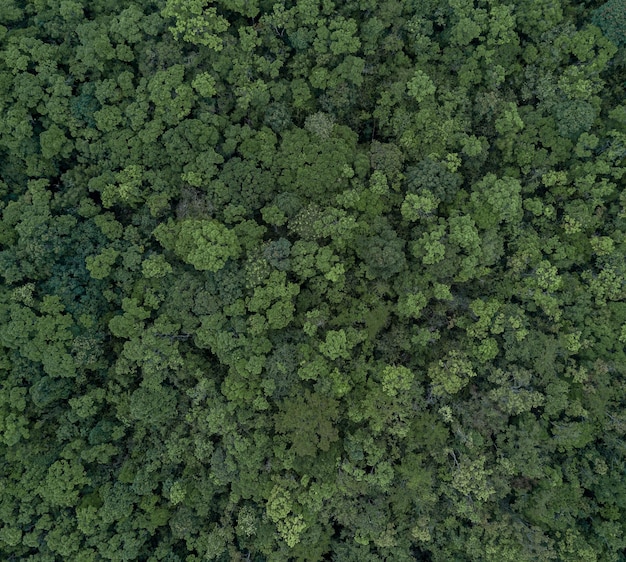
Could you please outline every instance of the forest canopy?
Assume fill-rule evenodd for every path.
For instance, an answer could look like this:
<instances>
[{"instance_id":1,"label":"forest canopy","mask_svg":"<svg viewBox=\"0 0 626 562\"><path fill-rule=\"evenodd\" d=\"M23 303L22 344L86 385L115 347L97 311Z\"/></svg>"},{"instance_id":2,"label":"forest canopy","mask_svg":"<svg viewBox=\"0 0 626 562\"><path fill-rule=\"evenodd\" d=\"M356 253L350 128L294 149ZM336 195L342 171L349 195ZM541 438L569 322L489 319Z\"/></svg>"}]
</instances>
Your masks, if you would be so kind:
<instances>
[{"instance_id":1,"label":"forest canopy","mask_svg":"<svg viewBox=\"0 0 626 562\"><path fill-rule=\"evenodd\" d=\"M626 553L626 0L185 0L1 0L0 10L0 559L8 561L238 561L620 562Z\"/></svg>"}]
</instances>

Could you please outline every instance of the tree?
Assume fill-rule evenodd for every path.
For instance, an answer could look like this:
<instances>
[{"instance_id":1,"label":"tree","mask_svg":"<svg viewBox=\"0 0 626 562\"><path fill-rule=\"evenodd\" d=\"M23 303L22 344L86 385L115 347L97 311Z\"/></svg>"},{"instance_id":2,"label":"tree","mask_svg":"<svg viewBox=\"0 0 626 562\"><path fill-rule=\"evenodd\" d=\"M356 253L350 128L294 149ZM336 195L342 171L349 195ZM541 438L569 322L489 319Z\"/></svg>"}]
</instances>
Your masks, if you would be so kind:
<instances>
[{"instance_id":1,"label":"tree","mask_svg":"<svg viewBox=\"0 0 626 562\"><path fill-rule=\"evenodd\" d=\"M282 434L286 434L293 450L298 456L312 456L316 454L317 450L328 451L332 443L339 438L338 430L333 426L339 415L338 402L317 393L312 394L307 391L304 395L285 401L280 412L274 416L276 431Z\"/></svg>"},{"instance_id":2,"label":"tree","mask_svg":"<svg viewBox=\"0 0 626 562\"><path fill-rule=\"evenodd\" d=\"M461 353L457 351L449 351L445 359L440 360L429 367L428 374L433 384L433 392L440 395L447 393L450 394L455 394L465 387L469 383L471 379L477 375L470 361Z\"/></svg>"},{"instance_id":3,"label":"tree","mask_svg":"<svg viewBox=\"0 0 626 562\"><path fill-rule=\"evenodd\" d=\"M605 36L618 46L626 45L626 20L624 15L626 8L623 0L610 0L594 10L593 9L591 21L601 29Z\"/></svg>"},{"instance_id":4,"label":"tree","mask_svg":"<svg viewBox=\"0 0 626 562\"><path fill-rule=\"evenodd\" d=\"M623 2L421 0L260 2L256 0L174 0L122 6L99 0L0 1L0 234L0 552L6 560L395 560L620 560L625 546L625 302L626 196L622 192L625 150Z\"/></svg>"},{"instance_id":5,"label":"tree","mask_svg":"<svg viewBox=\"0 0 626 562\"><path fill-rule=\"evenodd\" d=\"M42 484L39 492L46 501L51 505L55 507L70 507L76 505L81 488L90 482L85 473L84 469L79 463L75 462L71 463L64 460L54 462L48 469L45 481Z\"/></svg>"},{"instance_id":6,"label":"tree","mask_svg":"<svg viewBox=\"0 0 626 562\"><path fill-rule=\"evenodd\" d=\"M239 257L240 245L236 234L230 229L216 221L189 219L177 224L172 222L160 224L153 234L166 249L175 251L177 255L187 263L191 264L198 270L216 272L223 268L228 259Z\"/></svg>"},{"instance_id":7,"label":"tree","mask_svg":"<svg viewBox=\"0 0 626 562\"><path fill-rule=\"evenodd\" d=\"M189 2L182 2L178 0L167 0L166 4L162 11L162 15L166 18L175 18L175 25L169 28L176 38L182 37L184 41L197 45L205 46L215 51L220 51L223 47L218 34L225 32L229 26L229 22L223 17L218 15L215 7L207 7L207 0L193 0Z\"/></svg>"},{"instance_id":8,"label":"tree","mask_svg":"<svg viewBox=\"0 0 626 562\"><path fill-rule=\"evenodd\" d=\"M384 229L379 234L367 237L363 236L357 242L357 255L362 259L365 266L366 275L372 279L377 278L388 279L402 271L406 265L406 260L404 252L405 243L397 235L392 229Z\"/></svg>"}]
</instances>

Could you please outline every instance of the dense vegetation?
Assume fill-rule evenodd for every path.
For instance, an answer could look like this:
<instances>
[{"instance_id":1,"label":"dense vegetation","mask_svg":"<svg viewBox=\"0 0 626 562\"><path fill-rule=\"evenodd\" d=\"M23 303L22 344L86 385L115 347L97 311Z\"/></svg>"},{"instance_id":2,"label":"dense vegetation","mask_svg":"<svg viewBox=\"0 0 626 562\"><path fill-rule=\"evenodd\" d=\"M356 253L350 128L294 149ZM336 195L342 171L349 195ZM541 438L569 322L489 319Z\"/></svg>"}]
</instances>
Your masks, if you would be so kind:
<instances>
[{"instance_id":1,"label":"dense vegetation","mask_svg":"<svg viewBox=\"0 0 626 562\"><path fill-rule=\"evenodd\" d=\"M4 0L0 1L0 553L5 561L377 561L608 562L626 560L626 104L626 2L622 0L174 0Z\"/></svg>"}]
</instances>

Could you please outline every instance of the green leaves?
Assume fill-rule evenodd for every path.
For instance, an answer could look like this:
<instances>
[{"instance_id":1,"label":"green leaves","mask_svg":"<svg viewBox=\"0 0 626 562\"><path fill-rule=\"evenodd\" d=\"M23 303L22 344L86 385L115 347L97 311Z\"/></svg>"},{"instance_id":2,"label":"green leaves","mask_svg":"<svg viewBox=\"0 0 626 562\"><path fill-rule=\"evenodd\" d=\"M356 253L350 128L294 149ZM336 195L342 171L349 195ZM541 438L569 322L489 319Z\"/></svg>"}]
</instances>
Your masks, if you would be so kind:
<instances>
[{"instance_id":1,"label":"green leaves","mask_svg":"<svg viewBox=\"0 0 626 562\"><path fill-rule=\"evenodd\" d=\"M410 221L415 221L432 216L437 209L440 202L440 200L431 193L426 190L423 194L419 195L411 193L407 194L401 208L402 217Z\"/></svg>"},{"instance_id":2,"label":"green leaves","mask_svg":"<svg viewBox=\"0 0 626 562\"><path fill-rule=\"evenodd\" d=\"M352 19L347 20L340 15L330 21L328 28L330 31L330 50L334 55L349 54L353 54L357 52L360 46L360 41L358 37L354 37L357 31L357 23ZM319 27L318 29L318 37L320 34Z\"/></svg>"},{"instance_id":3,"label":"green leaves","mask_svg":"<svg viewBox=\"0 0 626 562\"><path fill-rule=\"evenodd\" d=\"M484 502L490 499L496 492L487 480L492 473L491 469L485 469L486 458L482 457L473 461L467 461L463 459L457 465L452 477L452 487L462 495L475 498L479 501Z\"/></svg>"},{"instance_id":4,"label":"green leaves","mask_svg":"<svg viewBox=\"0 0 626 562\"><path fill-rule=\"evenodd\" d=\"M151 79L147 88L149 95L149 100L155 104L156 110L156 117L161 117L164 121L170 125L175 125L188 115L191 110L193 102L193 95L192 88L183 81L185 68L182 64L177 64L158 72ZM205 90L210 87L210 83L205 78L200 87L201 90Z\"/></svg>"},{"instance_id":5,"label":"green leaves","mask_svg":"<svg viewBox=\"0 0 626 562\"><path fill-rule=\"evenodd\" d=\"M407 89L409 96L416 100L419 104L420 103L429 98L436 92L436 87L428 75L420 70L416 70L412 78L407 83Z\"/></svg>"},{"instance_id":6,"label":"green leaves","mask_svg":"<svg viewBox=\"0 0 626 562\"><path fill-rule=\"evenodd\" d=\"M222 41L219 35L228 29L229 24L226 19L218 15L215 7L209 7L207 0L167 0L166 4L162 11L162 15L166 18L175 18L175 25L169 29L177 39L181 38L188 43L205 46L215 51L221 51L223 47Z\"/></svg>"},{"instance_id":7,"label":"green leaves","mask_svg":"<svg viewBox=\"0 0 626 562\"><path fill-rule=\"evenodd\" d=\"M54 507L72 507L76 505L80 493L83 487L91 482L86 475L84 468L80 463L75 461L71 462L64 460L58 460L49 467L44 481L39 488L40 495Z\"/></svg>"},{"instance_id":8,"label":"green leaves","mask_svg":"<svg viewBox=\"0 0 626 562\"><path fill-rule=\"evenodd\" d=\"M406 262L404 251L405 244L403 240L399 239L394 231L389 229L384 229L380 234L372 236L360 238L357 243L357 254L363 261L367 277L371 279L378 278L387 279L397 274L404 269Z\"/></svg>"},{"instance_id":9,"label":"green leaves","mask_svg":"<svg viewBox=\"0 0 626 562\"><path fill-rule=\"evenodd\" d=\"M289 491L279 488L277 485L273 490L268 501L266 509L268 517L277 524L279 533L288 546L292 548L299 543L301 534L306 528L306 524L301 515L297 515L292 512L292 503Z\"/></svg>"},{"instance_id":10,"label":"green leaves","mask_svg":"<svg viewBox=\"0 0 626 562\"><path fill-rule=\"evenodd\" d=\"M71 150L64 133L56 124L52 124L49 129L41 133L40 139L42 154L45 158L52 158L60 154L66 158Z\"/></svg>"},{"instance_id":11,"label":"green leaves","mask_svg":"<svg viewBox=\"0 0 626 562\"><path fill-rule=\"evenodd\" d=\"M624 175L623 44L615 0L600 6L563 0L400 2L393 0L262 2L255 0L164 0L152 6L64 0L0 1L0 283L0 542L3 558L54 560L218 559L293 560L618 560L624 548L626 492L621 475L626 464L623 366L626 335L626 196L619 194Z\"/></svg>"},{"instance_id":12,"label":"green leaves","mask_svg":"<svg viewBox=\"0 0 626 562\"><path fill-rule=\"evenodd\" d=\"M123 314L116 316L110 320L109 325L112 334L117 337L129 338L136 337L141 333L144 326L142 321L150 317L150 312L144 308L138 305L137 299L131 298L124 298L122 304Z\"/></svg>"},{"instance_id":13,"label":"green leaves","mask_svg":"<svg viewBox=\"0 0 626 562\"><path fill-rule=\"evenodd\" d=\"M320 350L322 354L333 360L340 358L349 359L350 355L347 344L347 338L344 330L336 331L332 330L327 332L325 341L320 346Z\"/></svg>"},{"instance_id":14,"label":"green leaves","mask_svg":"<svg viewBox=\"0 0 626 562\"><path fill-rule=\"evenodd\" d=\"M206 72L198 74L192 82L192 86L195 91L201 96L209 98L215 95L217 91L215 87L216 86L216 82L212 75Z\"/></svg>"},{"instance_id":15,"label":"green leaves","mask_svg":"<svg viewBox=\"0 0 626 562\"><path fill-rule=\"evenodd\" d=\"M445 358L431 364L428 370L428 374L433 385L433 391L436 395L455 394L462 390L469 383L471 379L477 375L472 364L464 354L458 351L449 351Z\"/></svg>"},{"instance_id":16,"label":"green leaves","mask_svg":"<svg viewBox=\"0 0 626 562\"><path fill-rule=\"evenodd\" d=\"M241 248L237 236L233 230L216 221L189 219L177 224L172 222L160 224L154 231L154 235L165 248L173 251L182 259L200 271L207 271L216 272L223 268L227 261L240 256Z\"/></svg>"},{"instance_id":17,"label":"green leaves","mask_svg":"<svg viewBox=\"0 0 626 562\"><path fill-rule=\"evenodd\" d=\"M524 126L525 126L523 121L519 115L517 106L513 103L508 103L500 116L496 119L495 124L496 131L502 135L511 134L523 130Z\"/></svg>"},{"instance_id":18,"label":"green leaves","mask_svg":"<svg viewBox=\"0 0 626 562\"><path fill-rule=\"evenodd\" d=\"M255 313L263 313L264 311L270 329L280 329L286 327L292 320L295 309L292 300L300 291L299 286L286 281L287 277L285 272L279 271L273 271L263 286L256 287L252 296L246 301L246 306L249 311Z\"/></svg>"},{"instance_id":19,"label":"green leaves","mask_svg":"<svg viewBox=\"0 0 626 562\"><path fill-rule=\"evenodd\" d=\"M142 262L142 271L144 276L149 279L156 278L161 278L166 276L173 271L171 266L161 254L155 255L153 254Z\"/></svg>"},{"instance_id":20,"label":"green leaves","mask_svg":"<svg viewBox=\"0 0 626 562\"><path fill-rule=\"evenodd\" d=\"M282 434L286 434L293 450L299 456L314 456L317 450L328 451L332 443L338 440L339 435L334 423L339 416L338 402L317 393L312 394L306 390L304 395L286 401L280 413L275 415L275 429Z\"/></svg>"},{"instance_id":21,"label":"green leaves","mask_svg":"<svg viewBox=\"0 0 626 562\"><path fill-rule=\"evenodd\" d=\"M606 37L618 46L626 44L626 10L626 5L623 0L609 0L597 8L592 12L592 23L600 28Z\"/></svg>"},{"instance_id":22,"label":"green leaves","mask_svg":"<svg viewBox=\"0 0 626 562\"><path fill-rule=\"evenodd\" d=\"M5 386L0 392L0 433L2 441L6 446L13 447L22 439L28 439L30 433L28 428L29 422L28 418L24 413L26 406L26 397L27 389L23 387L9 385L8 377L5 376ZM3 362L3 370L10 366L5 358Z\"/></svg>"},{"instance_id":23,"label":"green leaves","mask_svg":"<svg viewBox=\"0 0 626 562\"><path fill-rule=\"evenodd\" d=\"M411 389L415 376L408 368L401 366L386 366L382 375L382 390L391 397L394 398L400 394L408 392Z\"/></svg>"},{"instance_id":24,"label":"green leaves","mask_svg":"<svg viewBox=\"0 0 626 562\"><path fill-rule=\"evenodd\" d=\"M106 185L102 192L102 200L104 208L109 208L117 203L130 206L135 207L144 200L141 188L144 177L144 172L141 166L137 165L131 165L121 171L115 174L115 183Z\"/></svg>"},{"instance_id":25,"label":"green leaves","mask_svg":"<svg viewBox=\"0 0 626 562\"><path fill-rule=\"evenodd\" d=\"M132 418L145 425L163 430L166 429L164 425L175 417L176 413L176 401L172 394L167 392L166 388L159 386L155 388L149 388L141 387L134 391L130 398L129 411Z\"/></svg>"},{"instance_id":26,"label":"green leaves","mask_svg":"<svg viewBox=\"0 0 626 562\"><path fill-rule=\"evenodd\" d=\"M471 202L474 209L473 215L479 228L492 228L503 222L515 224L521 220L523 214L522 210L521 185L519 181L511 177L498 178L493 174L489 174L475 185L471 197Z\"/></svg>"},{"instance_id":27,"label":"green leaves","mask_svg":"<svg viewBox=\"0 0 626 562\"><path fill-rule=\"evenodd\" d=\"M104 279L110 275L112 267L121 253L113 248L106 248L101 253L96 256L88 256L86 259L86 267L94 279Z\"/></svg>"}]
</instances>

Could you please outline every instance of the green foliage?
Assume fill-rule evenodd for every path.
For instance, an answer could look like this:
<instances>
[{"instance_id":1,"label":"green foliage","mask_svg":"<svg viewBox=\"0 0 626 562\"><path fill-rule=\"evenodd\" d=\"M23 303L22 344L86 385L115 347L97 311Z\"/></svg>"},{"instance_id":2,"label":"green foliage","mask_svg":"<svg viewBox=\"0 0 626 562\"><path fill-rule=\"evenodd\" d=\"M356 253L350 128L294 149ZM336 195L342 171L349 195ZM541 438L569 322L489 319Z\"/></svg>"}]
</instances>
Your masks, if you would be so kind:
<instances>
[{"instance_id":1,"label":"green foliage","mask_svg":"<svg viewBox=\"0 0 626 562\"><path fill-rule=\"evenodd\" d=\"M591 21L600 28L607 38L618 46L626 45L626 3L622 0L610 0L603 4L592 12Z\"/></svg>"},{"instance_id":2,"label":"green foliage","mask_svg":"<svg viewBox=\"0 0 626 562\"><path fill-rule=\"evenodd\" d=\"M626 365L626 231L623 1L482 0L350 1L169 0L130 3L66 0L2 1L0 10L0 560L62 560L449 561L621 560L626 546L625 419Z\"/></svg>"},{"instance_id":3,"label":"green foliage","mask_svg":"<svg viewBox=\"0 0 626 562\"><path fill-rule=\"evenodd\" d=\"M307 392L303 397L297 397L283 405L282 411L275 416L275 427L278 432L287 435L294 453L300 456L308 456L315 455L317 450L328 451L331 444L338 440L338 432L333 423L338 419L338 402L318 394L311 394Z\"/></svg>"},{"instance_id":4,"label":"green foliage","mask_svg":"<svg viewBox=\"0 0 626 562\"><path fill-rule=\"evenodd\" d=\"M78 462L70 463L64 460L54 462L49 468L45 480L42 484L40 493L44 499L46 499L51 506L60 507L69 507L77 505L80 489L89 482L83 467Z\"/></svg>"},{"instance_id":5,"label":"green foliage","mask_svg":"<svg viewBox=\"0 0 626 562\"><path fill-rule=\"evenodd\" d=\"M165 248L175 251L177 256L186 262L194 266L197 270L217 272L224 267L228 259L238 257L241 248L237 236L233 230L216 221L188 219L176 225L163 223L154 231L154 235Z\"/></svg>"},{"instance_id":6,"label":"green foliage","mask_svg":"<svg viewBox=\"0 0 626 562\"><path fill-rule=\"evenodd\" d=\"M171 265L165 260L164 256L159 254L160 255L152 255L142 262L142 270L145 277L150 278L160 278L167 275L173 271Z\"/></svg>"},{"instance_id":7,"label":"green foliage","mask_svg":"<svg viewBox=\"0 0 626 562\"><path fill-rule=\"evenodd\" d=\"M112 266L116 261L120 254L121 253L113 248L106 248L101 253L96 256L89 256L86 260L86 266L91 275L94 279L103 279L110 275Z\"/></svg>"},{"instance_id":8,"label":"green foliage","mask_svg":"<svg viewBox=\"0 0 626 562\"><path fill-rule=\"evenodd\" d=\"M494 228L499 222L518 223L522 216L521 183L513 178L506 178L498 179L494 174L489 174L477 184L471 196L471 202L476 210L475 214L477 225L483 228Z\"/></svg>"},{"instance_id":9,"label":"green foliage","mask_svg":"<svg viewBox=\"0 0 626 562\"><path fill-rule=\"evenodd\" d=\"M420 103L432 96L436 92L436 88L431 79L422 70L417 70L407 84L407 89L410 96Z\"/></svg>"},{"instance_id":10,"label":"green foliage","mask_svg":"<svg viewBox=\"0 0 626 562\"><path fill-rule=\"evenodd\" d=\"M320 352L332 360L340 358L349 359L350 356L347 345L347 338L344 330L335 331L331 330L326 335L326 339L320 346Z\"/></svg>"},{"instance_id":11,"label":"green foliage","mask_svg":"<svg viewBox=\"0 0 626 562\"><path fill-rule=\"evenodd\" d=\"M385 229L380 234L366 237L362 237L358 240L357 253L362 260L369 278L378 278L387 279L397 274L404 269L406 262L404 251L405 242L398 238L395 232L391 230Z\"/></svg>"},{"instance_id":12,"label":"green foliage","mask_svg":"<svg viewBox=\"0 0 626 562\"><path fill-rule=\"evenodd\" d=\"M222 50L223 46L218 34L227 30L229 26L228 20L217 14L216 8L207 6L206 0L194 0L182 2L178 0L168 0L161 14L167 18L175 18L175 25L169 29L176 38L182 37L184 41L197 45L205 46L216 51Z\"/></svg>"},{"instance_id":13,"label":"green foliage","mask_svg":"<svg viewBox=\"0 0 626 562\"><path fill-rule=\"evenodd\" d=\"M433 392L436 394L456 394L469 383L471 379L477 375L470 361L459 352L452 351L447 354L446 358L438 361L434 364L430 366L428 373L433 385Z\"/></svg>"}]
</instances>

